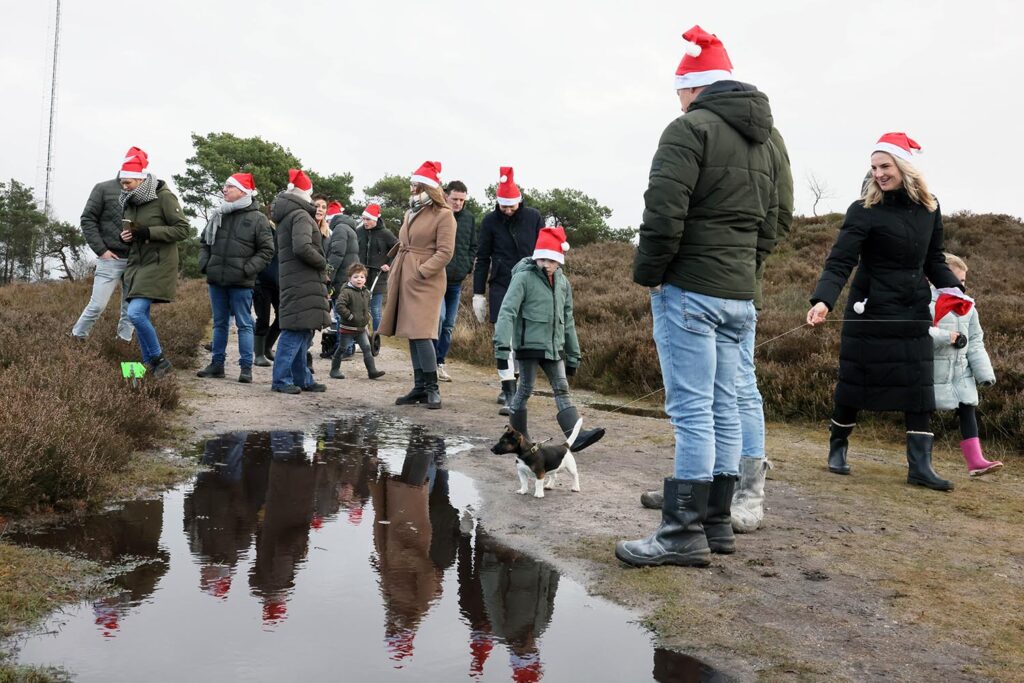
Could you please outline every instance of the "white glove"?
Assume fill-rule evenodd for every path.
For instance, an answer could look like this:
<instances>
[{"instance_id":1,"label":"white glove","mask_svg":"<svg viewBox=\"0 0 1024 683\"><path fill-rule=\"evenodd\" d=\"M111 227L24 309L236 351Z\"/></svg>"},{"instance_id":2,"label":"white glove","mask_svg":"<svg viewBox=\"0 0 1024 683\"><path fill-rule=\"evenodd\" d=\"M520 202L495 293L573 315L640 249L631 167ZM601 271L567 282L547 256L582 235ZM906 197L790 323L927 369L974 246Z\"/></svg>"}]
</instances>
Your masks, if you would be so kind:
<instances>
[{"instance_id":1,"label":"white glove","mask_svg":"<svg viewBox=\"0 0 1024 683\"><path fill-rule=\"evenodd\" d=\"M487 305L485 295L481 294L473 294L473 309L476 319L481 323L485 322L487 317Z\"/></svg>"}]
</instances>

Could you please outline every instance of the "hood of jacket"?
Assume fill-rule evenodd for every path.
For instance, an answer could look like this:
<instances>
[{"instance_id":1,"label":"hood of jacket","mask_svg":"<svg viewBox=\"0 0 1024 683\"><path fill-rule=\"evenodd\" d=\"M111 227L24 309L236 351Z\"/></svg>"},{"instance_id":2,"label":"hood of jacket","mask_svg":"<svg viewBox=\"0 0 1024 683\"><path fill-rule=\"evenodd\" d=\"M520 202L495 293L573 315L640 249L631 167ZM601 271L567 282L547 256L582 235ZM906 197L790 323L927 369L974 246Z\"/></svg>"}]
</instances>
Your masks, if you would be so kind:
<instances>
[{"instance_id":1,"label":"hood of jacket","mask_svg":"<svg viewBox=\"0 0 1024 683\"><path fill-rule=\"evenodd\" d=\"M713 112L746 138L757 143L764 143L769 139L774 123L768 98L753 85L725 79L707 86L691 104L688 112L703 109Z\"/></svg>"},{"instance_id":2,"label":"hood of jacket","mask_svg":"<svg viewBox=\"0 0 1024 683\"><path fill-rule=\"evenodd\" d=\"M288 191L284 191L277 195L272 205L271 212L271 218L275 224L279 224L284 217L296 210L303 210L310 214L311 217L315 217L315 208L313 204L300 197L295 194Z\"/></svg>"}]
</instances>

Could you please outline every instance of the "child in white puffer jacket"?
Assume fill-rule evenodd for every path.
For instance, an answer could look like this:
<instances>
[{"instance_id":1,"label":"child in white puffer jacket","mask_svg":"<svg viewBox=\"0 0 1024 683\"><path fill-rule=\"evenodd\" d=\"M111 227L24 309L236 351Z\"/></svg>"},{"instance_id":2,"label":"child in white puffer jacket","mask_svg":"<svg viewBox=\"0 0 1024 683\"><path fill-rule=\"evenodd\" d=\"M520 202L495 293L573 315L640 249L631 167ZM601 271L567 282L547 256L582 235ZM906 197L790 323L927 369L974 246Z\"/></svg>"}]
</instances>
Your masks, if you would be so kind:
<instances>
[{"instance_id":1,"label":"child in white puffer jacket","mask_svg":"<svg viewBox=\"0 0 1024 683\"><path fill-rule=\"evenodd\" d=\"M952 309L940 318L930 330L934 343L934 385L937 410L956 410L962 437L961 448L970 476L974 477L1001 469L1003 463L986 461L983 456L979 438L976 410L979 400L977 385L992 386L996 380L990 359L984 345L984 335L975 305L971 305L962 316ZM945 257L948 267L958 279L965 283L968 268L965 262L957 256L947 253ZM941 293L933 288L931 310L934 321L937 302Z\"/></svg>"}]
</instances>

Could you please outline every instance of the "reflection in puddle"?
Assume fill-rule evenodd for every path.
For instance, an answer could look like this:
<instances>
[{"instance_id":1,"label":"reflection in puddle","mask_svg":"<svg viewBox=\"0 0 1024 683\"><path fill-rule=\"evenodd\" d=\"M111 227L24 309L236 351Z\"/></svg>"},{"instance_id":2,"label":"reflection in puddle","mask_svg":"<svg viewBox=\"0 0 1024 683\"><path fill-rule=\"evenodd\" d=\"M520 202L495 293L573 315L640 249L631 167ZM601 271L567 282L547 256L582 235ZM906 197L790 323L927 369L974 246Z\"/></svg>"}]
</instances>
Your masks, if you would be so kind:
<instances>
[{"instance_id":1,"label":"reflection in puddle","mask_svg":"<svg viewBox=\"0 0 1024 683\"><path fill-rule=\"evenodd\" d=\"M231 433L206 442L200 461L210 468L159 500L133 502L69 526L15 540L36 545L69 550L126 570L114 579L114 594L53 617L41 630L18 643L20 663L64 666L81 681L108 681L167 680L277 680L337 678L371 681L644 681L717 681L726 679L696 660L661 648L653 651L647 634L629 622L629 612L595 598L542 562L496 543L472 517L479 500L471 480L446 468L446 459L468 449L467 443L434 436L420 426L372 415L329 422L314 434L284 431Z\"/></svg>"}]
</instances>

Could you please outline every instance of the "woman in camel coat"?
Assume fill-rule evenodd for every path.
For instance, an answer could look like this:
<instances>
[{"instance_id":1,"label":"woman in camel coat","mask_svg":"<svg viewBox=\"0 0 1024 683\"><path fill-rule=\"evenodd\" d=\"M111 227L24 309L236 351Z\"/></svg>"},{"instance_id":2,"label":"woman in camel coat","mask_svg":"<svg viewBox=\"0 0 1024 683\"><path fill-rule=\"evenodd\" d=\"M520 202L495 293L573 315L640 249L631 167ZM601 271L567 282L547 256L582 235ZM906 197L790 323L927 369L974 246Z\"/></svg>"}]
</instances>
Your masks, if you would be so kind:
<instances>
[{"instance_id":1,"label":"woman in camel coat","mask_svg":"<svg viewBox=\"0 0 1024 683\"><path fill-rule=\"evenodd\" d=\"M453 213L446 203L439 179L441 163L427 161L411 177L410 209L406 214L398 235L398 242L388 255L395 259L389 274L389 289L379 333L386 336L395 336L408 339L414 372L414 388L407 394L395 400L398 405L426 403L429 408L441 408L441 402L437 382L437 367L433 342L437 337L441 304L447 287L445 268L453 256L456 223Z\"/></svg>"}]
</instances>

